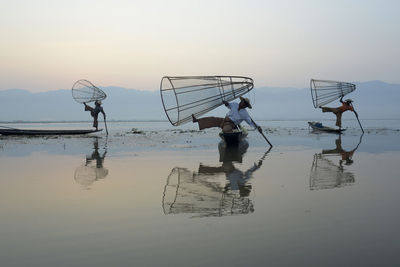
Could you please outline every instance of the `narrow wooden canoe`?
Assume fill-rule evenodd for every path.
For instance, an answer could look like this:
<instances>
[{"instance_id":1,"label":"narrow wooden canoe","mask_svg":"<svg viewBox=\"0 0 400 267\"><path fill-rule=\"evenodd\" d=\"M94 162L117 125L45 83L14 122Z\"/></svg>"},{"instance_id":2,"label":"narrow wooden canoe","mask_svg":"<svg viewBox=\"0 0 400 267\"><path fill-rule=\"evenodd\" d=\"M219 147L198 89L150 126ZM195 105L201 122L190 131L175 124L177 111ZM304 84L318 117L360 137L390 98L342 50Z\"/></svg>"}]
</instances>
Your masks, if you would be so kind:
<instances>
[{"instance_id":1,"label":"narrow wooden canoe","mask_svg":"<svg viewBox=\"0 0 400 267\"><path fill-rule=\"evenodd\" d=\"M3 135L27 135L31 136L52 135L79 135L93 133L102 131L102 129L98 130L45 130L25 129L0 129L0 134Z\"/></svg>"},{"instance_id":2,"label":"narrow wooden canoe","mask_svg":"<svg viewBox=\"0 0 400 267\"><path fill-rule=\"evenodd\" d=\"M308 122L309 125L313 130L326 132L333 133L341 133L347 129L339 129L323 126L322 123L318 122Z\"/></svg>"}]
</instances>

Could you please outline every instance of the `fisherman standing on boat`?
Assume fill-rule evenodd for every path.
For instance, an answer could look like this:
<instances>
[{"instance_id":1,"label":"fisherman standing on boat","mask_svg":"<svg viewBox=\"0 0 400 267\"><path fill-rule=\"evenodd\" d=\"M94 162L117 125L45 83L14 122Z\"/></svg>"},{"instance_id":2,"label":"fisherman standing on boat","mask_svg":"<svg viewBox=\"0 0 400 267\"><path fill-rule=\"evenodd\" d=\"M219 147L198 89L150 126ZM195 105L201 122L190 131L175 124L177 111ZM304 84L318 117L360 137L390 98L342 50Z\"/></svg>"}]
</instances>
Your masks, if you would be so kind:
<instances>
[{"instance_id":1,"label":"fisherman standing on boat","mask_svg":"<svg viewBox=\"0 0 400 267\"><path fill-rule=\"evenodd\" d=\"M324 107L320 107L324 113L327 112L331 112L335 114L336 116L336 126L338 126L340 130L341 128L341 121L342 115L345 111L349 110L355 113L357 117L357 114L351 104L353 101L350 99L343 101L343 95L340 99L340 101L342 104L342 106L336 108Z\"/></svg>"},{"instance_id":2,"label":"fisherman standing on boat","mask_svg":"<svg viewBox=\"0 0 400 267\"><path fill-rule=\"evenodd\" d=\"M240 124L242 121L246 121L248 125L252 127L262 133L262 128L254 123L247 111L246 108L252 108L249 99L247 98L240 97L240 103L234 103L236 102L228 103L227 101L223 101L226 107L230 109L225 118L215 117L206 117L197 119L194 115L192 115L193 123L197 122L200 130L208 128L216 127L220 127L224 133L228 133L233 132L234 129L239 129Z\"/></svg>"},{"instance_id":3,"label":"fisherman standing on boat","mask_svg":"<svg viewBox=\"0 0 400 267\"><path fill-rule=\"evenodd\" d=\"M85 106L85 111L90 111L91 115L93 118L93 127L95 127L97 131L98 129L98 114L101 112L103 114L104 120L106 119L106 115L104 111L102 105L101 107L101 102L102 101L99 100L95 101L95 107L93 108L89 106L85 103L83 103Z\"/></svg>"}]
</instances>

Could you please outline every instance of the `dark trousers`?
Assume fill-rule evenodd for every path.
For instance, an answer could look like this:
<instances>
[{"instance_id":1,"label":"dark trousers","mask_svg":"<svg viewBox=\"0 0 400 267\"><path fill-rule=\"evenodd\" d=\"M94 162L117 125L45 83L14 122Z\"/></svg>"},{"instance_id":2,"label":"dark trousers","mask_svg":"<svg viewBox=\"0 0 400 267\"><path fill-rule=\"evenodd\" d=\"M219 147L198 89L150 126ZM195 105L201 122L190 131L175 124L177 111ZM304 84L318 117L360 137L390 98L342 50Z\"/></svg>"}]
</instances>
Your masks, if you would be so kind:
<instances>
[{"instance_id":1,"label":"dark trousers","mask_svg":"<svg viewBox=\"0 0 400 267\"><path fill-rule=\"evenodd\" d=\"M198 121L199 129L202 130L208 128L217 127L221 128L223 132L227 133L232 131L238 127L227 117L223 118L217 117L205 117L198 119Z\"/></svg>"},{"instance_id":2,"label":"dark trousers","mask_svg":"<svg viewBox=\"0 0 400 267\"><path fill-rule=\"evenodd\" d=\"M341 120L343 111L339 108L322 107L322 112L331 112L335 114L336 116L336 126L340 127L341 129Z\"/></svg>"},{"instance_id":3,"label":"dark trousers","mask_svg":"<svg viewBox=\"0 0 400 267\"><path fill-rule=\"evenodd\" d=\"M87 105L85 105L85 111L90 111L91 115L93 118L93 127L97 128L96 129L97 131L98 127L98 112L97 114L95 113L93 108Z\"/></svg>"}]
</instances>

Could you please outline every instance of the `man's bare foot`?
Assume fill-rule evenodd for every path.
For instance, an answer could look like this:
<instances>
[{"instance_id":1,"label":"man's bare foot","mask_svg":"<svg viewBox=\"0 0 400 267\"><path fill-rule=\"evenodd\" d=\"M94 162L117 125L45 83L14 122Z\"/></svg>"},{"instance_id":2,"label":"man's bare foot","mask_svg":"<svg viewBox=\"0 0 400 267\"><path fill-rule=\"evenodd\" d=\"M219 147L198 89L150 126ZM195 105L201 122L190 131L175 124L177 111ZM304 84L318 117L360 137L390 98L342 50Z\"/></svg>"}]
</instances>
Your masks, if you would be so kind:
<instances>
[{"instance_id":1,"label":"man's bare foot","mask_svg":"<svg viewBox=\"0 0 400 267\"><path fill-rule=\"evenodd\" d=\"M198 122L198 119L196 118L195 117L192 113L192 119L193 123Z\"/></svg>"}]
</instances>

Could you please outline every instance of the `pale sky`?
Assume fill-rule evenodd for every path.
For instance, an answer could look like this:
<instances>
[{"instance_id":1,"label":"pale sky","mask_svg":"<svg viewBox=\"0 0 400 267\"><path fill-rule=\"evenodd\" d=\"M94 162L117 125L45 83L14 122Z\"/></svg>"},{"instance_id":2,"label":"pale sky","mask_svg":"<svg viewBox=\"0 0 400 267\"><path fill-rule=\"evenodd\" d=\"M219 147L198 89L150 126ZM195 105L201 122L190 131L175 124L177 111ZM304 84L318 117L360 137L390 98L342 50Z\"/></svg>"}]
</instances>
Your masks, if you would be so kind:
<instances>
[{"instance_id":1,"label":"pale sky","mask_svg":"<svg viewBox=\"0 0 400 267\"><path fill-rule=\"evenodd\" d=\"M350 81L382 80L391 83L400 83L400 1L394 0L293 0L259 1L255 0L199 1L184 0L148 1L54 0L0 0L0 90L16 88L25 89L35 92L70 88L76 80L87 79L99 86L118 86L146 90L158 90L163 75L240 75L252 77L256 86L307 87L311 78Z\"/></svg>"}]
</instances>

